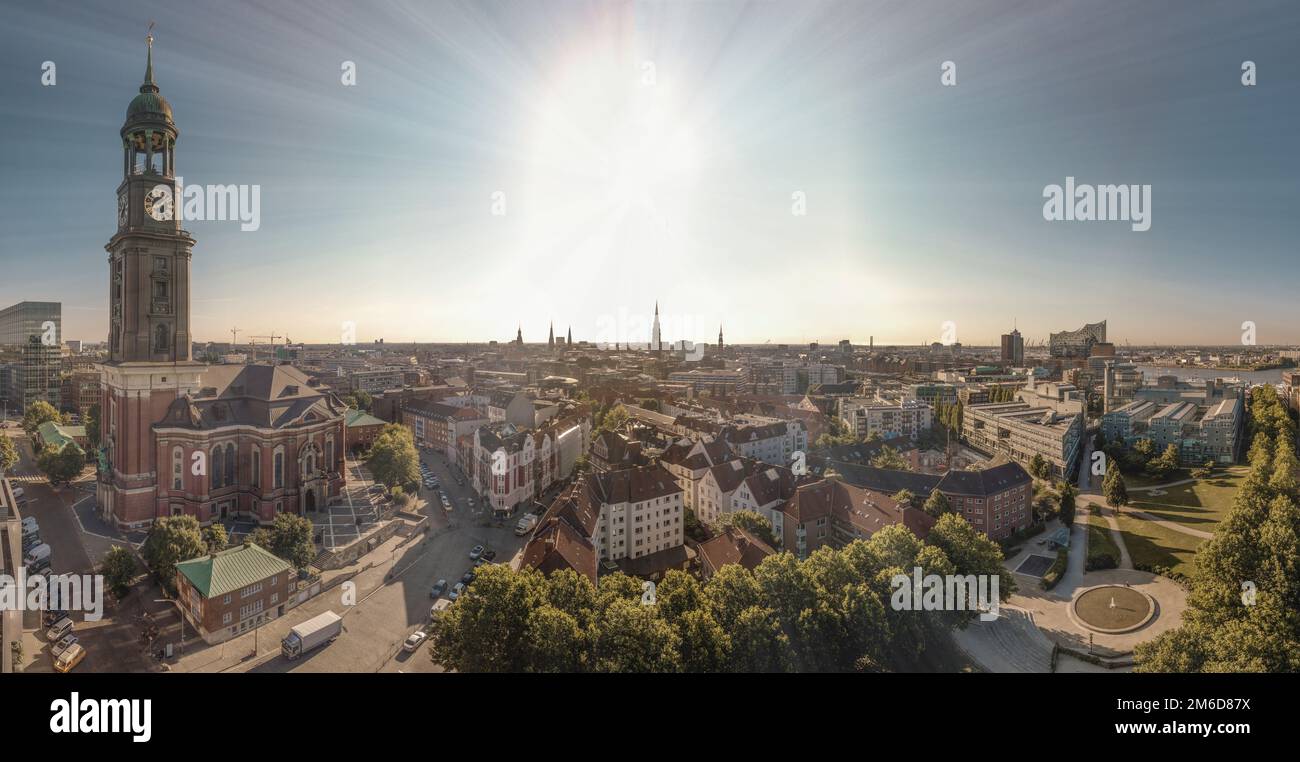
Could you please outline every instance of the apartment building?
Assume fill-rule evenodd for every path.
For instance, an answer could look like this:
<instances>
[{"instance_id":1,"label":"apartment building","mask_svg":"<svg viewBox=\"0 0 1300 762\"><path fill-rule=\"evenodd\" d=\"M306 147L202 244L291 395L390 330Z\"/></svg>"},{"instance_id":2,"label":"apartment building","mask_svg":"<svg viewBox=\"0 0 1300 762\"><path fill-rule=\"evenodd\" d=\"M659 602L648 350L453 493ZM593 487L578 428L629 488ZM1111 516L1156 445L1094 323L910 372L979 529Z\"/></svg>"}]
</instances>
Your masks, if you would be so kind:
<instances>
[{"instance_id":1,"label":"apartment building","mask_svg":"<svg viewBox=\"0 0 1300 762\"><path fill-rule=\"evenodd\" d=\"M659 462L672 476L683 491L683 504L687 509L696 510L698 490L700 481L708 470L717 465L733 460L738 457L728 442L720 440L683 439L669 445L660 456Z\"/></svg>"},{"instance_id":2,"label":"apartment building","mask_svg":"<svg viewBox=\"0 0 1300 762\"><path fill-rule=\"evenodd\" d=\"M417 399L406 402L399 412L399 421L412 431L416 445L433 449L448 458L449 462L456 463L457 449L455 445L461 436L471 435L473 431L489 422L488 417L469 406L455 406L441 402Z\"/></svg>"},{"instance_id":3,"label":"apartment building","mask_svg":"<svg viewBox=\"0 0 1300 762\"><path fill-rule=\"evenodd\" d=\"M718 524L724 515L740 510L752 510L771 519L771 510L790 497L795 481L793 473L784 466L770 465L749 457L742 457L709 468L699 482L695 513L700 521L713 525Z\"/></svg>"},{"instance_id":4,"label":"apartment building","mask_svg":"<svg viewBox=\"0 0 1300 762\"><path fill-rule=\"evenodd\" d=\"M358 369L349 374L349 388L354 391L362 391L372 394L379 393L389 389L401 388L404 384L404 373L406 369L399 366L392 367Z\"/></svg>"},{"instance_id":5,"label":"apartment building","mask_svg":"<svg viewBox=\"0 0 1300 762\"><path fill-rule=\"evenodd\" d=\"M627 573L654 578L671 568L684 568L690 556L684 545L684 493L668 470L656 465L587 474L551 503L523 552L522 563L547 573L569 567L595 581L601 564L615 564Z\"/></svg>"},{"instance_id":6,"label":"apartment building","mask_svg":"<svg viewBox=\"0 0 1300 762\"><path fill-rule=\"evenodd\" d=\"M214 644L230 639L283 615L293 604L290 599L296 589L296 575L291 565L251 542L215 553L181 562L176 565L177 605L189 623L207 643Z\"/></svg>"},{"instance_id":7,"label":"apartment building","mask_svg":"<svg viewBox=\"0 0 1300 762\"><path fill-rule=\"evenodd\" d=\"M1101 430L1106 441L1130 445L1139 438L1139 434L1145 431L1147 422L1161 408L1156 403L1144 400L1137 400L1107 412L1101 417Z\"/></svg>"},{"instance_id":8,"label":"apartment building","mask_svg":"<svg viewBox=\"0 0 1300 762\"><path fill-rule=\"evenodd\" d=\"M669 374L668 380L673 383L686 384L695 395L706 391L719 395L734 395L743 393L747 390L749 383L748 374L742 369L694 369L689 371L677 371Z\"/></svg>"},{"instance_id":9,"label":"apartment building","mask_svg":"<svg viewBox=\"0 0 1300 762\"><path fill-rule=\"evenodd\" d=\"M935 487L947 498L952 510L962 515L973 527L995 541L1000 541L1029 526L1032 521L1032 477L1014 461L980 471L948 471Z\"/></svg>"},{"instance_id":10,"label":"apartment building","mask_svg":"<svg viewBox=\"0 0 1300 762\"><path fill-rule=\"evenodd\" d=\"M866 539L888 526L901 523L923 540L936 521L919 508L901 506L888 495L837 480L822 479L799 486L790 499L784 502L773 531L782 540L782 547L802 559L824 546L841 547L855 540Z\"/></svg>"},{"instance_id":11,"label":"apartment building","mask_svg":"<svg viewBox=\"0 0 1300 762\"><path fill-rule=\"evenodd\" d=\"M895 403L883 402L875 398L853 397L838 399L838 418L858 439L866 439L876 434L885 439L900 437L913 439L931 428L933 424L933 408L928 404L919 400L905 400Z\"/></svg>"}]
</instances>

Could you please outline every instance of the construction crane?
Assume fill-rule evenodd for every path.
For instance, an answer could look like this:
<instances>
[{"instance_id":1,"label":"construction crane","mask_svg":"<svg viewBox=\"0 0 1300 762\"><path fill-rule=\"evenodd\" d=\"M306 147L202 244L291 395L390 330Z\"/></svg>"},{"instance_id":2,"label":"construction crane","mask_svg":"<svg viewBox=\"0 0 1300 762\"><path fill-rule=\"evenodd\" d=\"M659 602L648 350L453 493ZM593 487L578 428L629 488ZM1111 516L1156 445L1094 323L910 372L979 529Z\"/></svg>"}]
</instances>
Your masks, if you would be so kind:
<instances>
[{"instance_id":1,"label":"construction crane","mask_svg":"<svg viewBox=\"0 0 1300 762\"><path fill-rule=\"evenodd\" d=\"M231 328L232 338L232 351L234 351L237 345L237 334L243 329L235 328Z\"/></svg>"},{"instance_id":2,"label":"construction crane","mask_svg":"<svg viewBox=\"0 0 1300 762\"><path fill-rule=\"evenodd\" d=\"M270 340L271 352L271 358L273 365L275 360L274 348L276 339L282 338L281 336L273 334L269 335L250 336L249 339L254 339L261 338ZM256 363L256 351L254 348L253 351L252 362ZM256 346L252 344L249 346Z\"/></svg>"}]
</instances>

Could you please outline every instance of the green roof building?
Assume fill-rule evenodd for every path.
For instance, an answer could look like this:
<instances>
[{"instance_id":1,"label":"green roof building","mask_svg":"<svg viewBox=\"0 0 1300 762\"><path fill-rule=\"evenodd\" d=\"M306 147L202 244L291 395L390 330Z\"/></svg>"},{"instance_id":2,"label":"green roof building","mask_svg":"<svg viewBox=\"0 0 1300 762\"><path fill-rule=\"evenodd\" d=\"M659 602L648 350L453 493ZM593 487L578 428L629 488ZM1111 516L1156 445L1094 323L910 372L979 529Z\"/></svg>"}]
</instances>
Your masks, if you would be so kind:
<instances>
[{"instance_id":1,"label":"green roof building","mask_svg":"<svg viewBox=\"0 0 1300 762\"><path fill-rule=\"evenodd\" d=\"M296 581L296 573L290 564L255 544L245 544L178 563L176 582L180 607L191 624L208 643L216 643L236 636L284 614L289 607Z\"/></svg>"}]
</instances>

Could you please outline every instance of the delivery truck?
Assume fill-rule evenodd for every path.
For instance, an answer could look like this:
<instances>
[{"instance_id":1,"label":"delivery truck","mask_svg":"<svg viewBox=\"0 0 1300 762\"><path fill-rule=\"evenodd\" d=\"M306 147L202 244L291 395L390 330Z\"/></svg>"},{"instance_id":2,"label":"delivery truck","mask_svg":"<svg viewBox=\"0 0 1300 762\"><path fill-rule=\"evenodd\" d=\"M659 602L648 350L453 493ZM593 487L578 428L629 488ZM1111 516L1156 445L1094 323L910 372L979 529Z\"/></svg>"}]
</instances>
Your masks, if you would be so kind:
<instances>
[{"instance_id":1,"label":"delivery truck","mask_svg":"<svg viewBox=\"0 0 1300 762\"><path fill-rule=\"evenodd\" d=\"M290 632L282 641L282 653L288 660L294 660L303 654L317 647L330 642L341 633L343 619L330 610L291 628Z\"/></svg>"}]
</instances>

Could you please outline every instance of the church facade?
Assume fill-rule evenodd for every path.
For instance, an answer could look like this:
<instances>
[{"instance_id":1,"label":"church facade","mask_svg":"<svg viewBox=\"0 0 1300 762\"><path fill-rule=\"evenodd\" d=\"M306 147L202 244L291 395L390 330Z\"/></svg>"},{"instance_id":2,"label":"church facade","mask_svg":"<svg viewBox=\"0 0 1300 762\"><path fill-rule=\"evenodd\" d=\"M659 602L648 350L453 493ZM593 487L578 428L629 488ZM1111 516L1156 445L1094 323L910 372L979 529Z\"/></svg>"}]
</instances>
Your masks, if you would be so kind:
<instances>
[{"instance_id":1,"label":"church facade","mask_svg":"<svg viewBox=\"0 0 1300 762\"><path fill-rule=\"evenodd\" d=\"M170 107L153 79L151 37L144 82L129 105L121 134L123 178L117 189L117 229L107 245L109 272L109 356L101 366L101 434L97 497L102 516L123 528L139 528L167 515L195 515L202 524L236 515L269 524L279 512L310 514L341 495L345 482L345 406L331 393L316 389L302 372L286 365L207 365L193 360L190 327L190 268L194 239L181 227L176 198L175 148L179 133Z\"/></svg>"}]
</instances>

